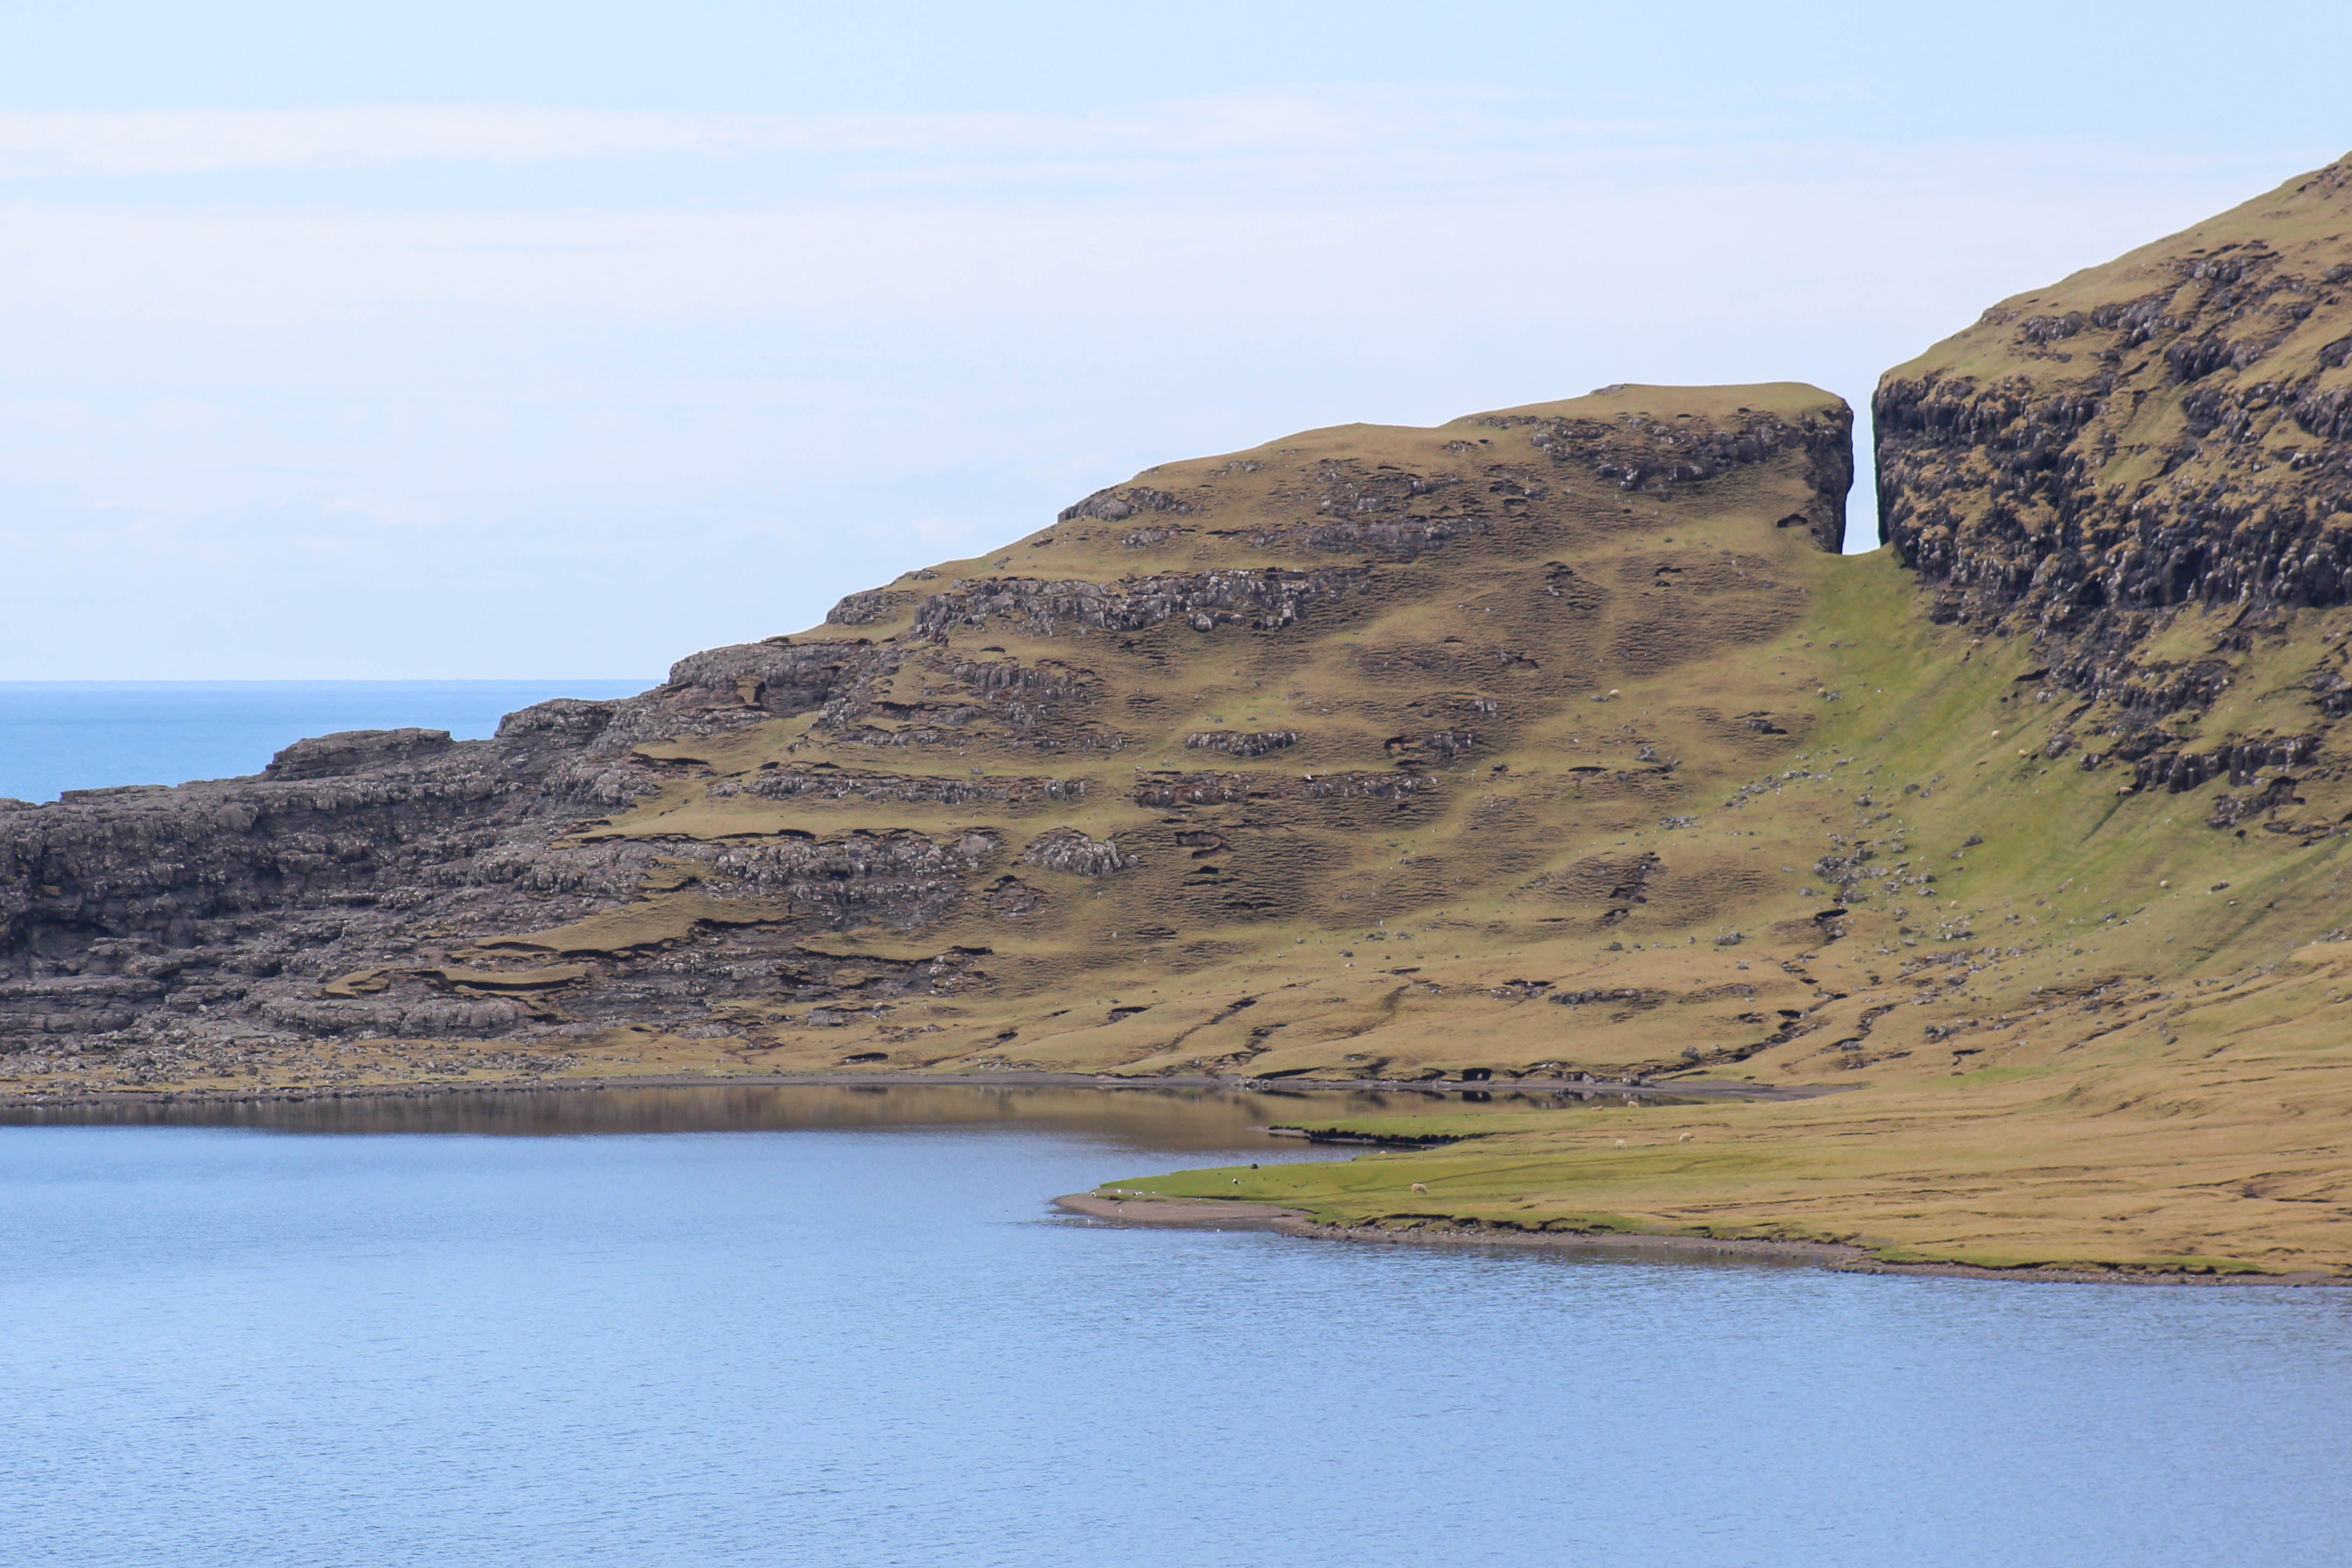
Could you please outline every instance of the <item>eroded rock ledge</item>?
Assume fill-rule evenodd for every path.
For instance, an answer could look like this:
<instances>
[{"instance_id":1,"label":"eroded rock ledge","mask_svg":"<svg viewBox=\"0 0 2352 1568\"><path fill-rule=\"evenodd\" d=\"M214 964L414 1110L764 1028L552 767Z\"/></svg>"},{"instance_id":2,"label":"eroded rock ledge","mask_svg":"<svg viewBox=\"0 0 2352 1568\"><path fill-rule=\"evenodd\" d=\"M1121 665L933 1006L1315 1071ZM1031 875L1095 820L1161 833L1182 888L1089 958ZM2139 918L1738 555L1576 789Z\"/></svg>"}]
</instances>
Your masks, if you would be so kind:
<instances>
[{"instance_id":1,"label":"eroded rock ledge","mask_svg":"<svg viewBox=\"0 0 2352 1568\"><path fill-rule=\"evenodd\" d=\"M2352 160L2345 160L2165 241L1989 310L1976 325L1885 375L1874 400L1883 537L1934 591L1934 618L2036 637L2052 683L2106 707L2120 732L2213 705L2231 681L2230 662L2205 648L2152 647L2186 610L2231 612L2209 650L2224 656L2283 631L2284 612L2352 603ZM2327 693L2346 688L2339 659L2310 676Z\"/></svg>"},{"instance_id":2,"label":"eroded rock ledge","mask_svg":"<svg viewBox=\"0 0 2352 1568\"><path fill-rule=\"evenodd\" d=\"M1148 962L1189 973L1243 951L1266 929L1353 930L1371 906L1501 879L1559 903L1540 874L1562 837L1542 808L1482 816L1447 858L1391 856L1382 837L1431 824L1586 696L1786 634L1809 603L1790 559L1836 543L1850 469L1844 405L1808 387L1635 388L1467 418L1433 430L1356 426L1304 434L1237 457L1168 466L1069 507L1056 524L988 558L923 570L841 601L820 631L694 653L656 689L619 702L554 700L507 717L494 739L459 742L436 731L363 731L295 742L258 776L0 806L0 1051L148 1051L157 1075L240 1041L573 1040L633 1029L762 1048L856 1018L898 1037L952 1033L964 998L1026 996L1057 1018L1089 972ZM1674 768L1644 734L1580 790L1656 791ZM1738 733L1748 750L1796 744L1795 721ZM932 1053L942 1059L1020 1036L993 1026ZM1239 1054L1271 1050L1267 1026Z\"/></svg>"}]
</instances>

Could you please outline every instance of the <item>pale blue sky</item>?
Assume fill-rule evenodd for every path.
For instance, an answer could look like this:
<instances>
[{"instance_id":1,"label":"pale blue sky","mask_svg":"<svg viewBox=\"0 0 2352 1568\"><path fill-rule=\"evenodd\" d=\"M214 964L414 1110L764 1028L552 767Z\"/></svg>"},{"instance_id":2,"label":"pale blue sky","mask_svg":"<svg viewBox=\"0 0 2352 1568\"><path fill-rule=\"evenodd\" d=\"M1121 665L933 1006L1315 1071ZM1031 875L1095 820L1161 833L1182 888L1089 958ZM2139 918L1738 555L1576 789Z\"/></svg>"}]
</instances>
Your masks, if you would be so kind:
<instances>
[{"instance_id":1,"label":"pale blue sky","mask_svg":"<svg viewBox=\"0 0 2352 1568\"><path fill-rule=\"evenodd\" d=\"M1424 423L1621 381L1811 380L1861 402L1876 376L2000 299L2178 227L2352 147L2352 11L2287 4L2241 15L2200 5L0 5L0 679L650 676L693 648L809 626L840 593L1028 531L1069 500L1148 464L1356 419Z\"/></svg>"}]
</instances>

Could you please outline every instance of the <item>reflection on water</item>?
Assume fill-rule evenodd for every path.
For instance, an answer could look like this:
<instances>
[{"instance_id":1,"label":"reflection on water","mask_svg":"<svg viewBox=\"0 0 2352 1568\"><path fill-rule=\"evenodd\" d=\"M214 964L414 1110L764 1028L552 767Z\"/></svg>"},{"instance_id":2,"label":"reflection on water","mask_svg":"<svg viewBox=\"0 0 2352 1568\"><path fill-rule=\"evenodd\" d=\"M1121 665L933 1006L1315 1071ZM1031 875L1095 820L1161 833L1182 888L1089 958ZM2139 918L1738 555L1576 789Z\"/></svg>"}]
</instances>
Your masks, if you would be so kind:
<instances>
[{"instance_id":1,"label":"reflection on water","mask_svg":"<svg viewBox=\"0 0 2352 1568\"><path fill-rule=\"evenodd\" d=\"M1096 1135L1136 1147L1175 1151L1231 1148L1269 1124L1444 1111L1506 1111L1634 1104L1621 1095L1475 1090L1354 1092L910 1084L709 1085L633 1088L497 1089L277 1100L157 1100L0 1108L0 1125L228 1127L314 1134L448 1134L545 1136L1021 1125ZM1689 1102L1650 1095L1648 1104Z\"/></svg>"}]
</instances>

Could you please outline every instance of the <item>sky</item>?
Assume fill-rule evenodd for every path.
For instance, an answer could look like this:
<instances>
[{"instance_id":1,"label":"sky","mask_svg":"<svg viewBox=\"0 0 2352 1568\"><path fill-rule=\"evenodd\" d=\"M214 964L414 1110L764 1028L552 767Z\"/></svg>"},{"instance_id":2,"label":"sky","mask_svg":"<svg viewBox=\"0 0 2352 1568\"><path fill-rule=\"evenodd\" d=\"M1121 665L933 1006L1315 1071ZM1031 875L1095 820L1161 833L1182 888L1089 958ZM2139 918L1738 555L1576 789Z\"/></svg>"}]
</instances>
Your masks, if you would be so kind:
<instances>
[{"instance_id":1,"label":"sky","mask_svg":"<svg viewBox=\"0 0 2352 1568\"><path fill-rule=\"evenodd\" d=\"M1622 383L1813 382L1863 406L1878 375L2014 294L2168 233L2352 150L2352 7L2287 3L2237 14L2206 5L766 3L0 3L0 679L652 678L694 649L812 627L840 595L1031 532L1074 500L1151 465L1349 421L1423 424ZM1865 478L1849 546L1876 542Z\"/></svg>"}]
</instances>

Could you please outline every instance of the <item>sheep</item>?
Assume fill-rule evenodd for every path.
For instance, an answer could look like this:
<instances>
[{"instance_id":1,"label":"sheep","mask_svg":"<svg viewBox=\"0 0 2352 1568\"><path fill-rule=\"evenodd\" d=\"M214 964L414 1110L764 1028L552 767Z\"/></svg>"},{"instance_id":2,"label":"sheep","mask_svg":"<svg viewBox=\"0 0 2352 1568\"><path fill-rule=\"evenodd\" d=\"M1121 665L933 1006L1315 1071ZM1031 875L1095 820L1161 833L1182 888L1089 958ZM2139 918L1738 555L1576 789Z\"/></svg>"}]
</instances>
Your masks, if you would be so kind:
<instances>
[{"instance_id":1,"label":"sheep","mask_svg":"<svg viewBox=\"0 0 2352 1568\"><path fill-rule=\"evenodd\" d=\"M1693 1139L1694 1133L1688 1131L1685 1131L1678 1135L1677 1142L1686 1142Z\"/></svg>"},{"instance_id":2,"label":"sheep","mask_svg":"<svg viewBox=\"0 0 2352 1568\"><path fill-rule=\"evenodd\" d=\"M1428 1189L1423 1183L1415 1182L1410 1184L1412 1193L1426 1195Z\"/></svg>"},{"instance_id":3,"label":"sheep","mask_svg":"<svg viewBox=\"0 0 2352 1568\"><path fill-rule=\"evenodd\" d=\"M1622 1149L1628 1146L1626 1139L1620 1138L1615 1141L1614 1146L1619 1149Z\"/></svg>"}]
</instances>

